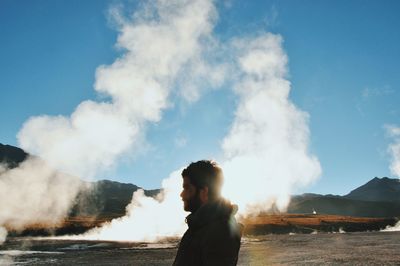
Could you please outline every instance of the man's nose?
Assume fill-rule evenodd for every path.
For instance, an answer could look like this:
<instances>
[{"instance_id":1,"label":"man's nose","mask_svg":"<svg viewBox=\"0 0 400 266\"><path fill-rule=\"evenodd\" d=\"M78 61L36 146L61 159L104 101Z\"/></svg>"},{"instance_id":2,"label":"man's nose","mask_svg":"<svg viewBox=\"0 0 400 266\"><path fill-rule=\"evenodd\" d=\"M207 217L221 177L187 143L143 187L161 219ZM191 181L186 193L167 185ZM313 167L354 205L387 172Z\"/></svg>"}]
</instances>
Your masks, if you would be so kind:
<instances>
[{"instance_id":1,"label":"man's nose","mask_svg":"<svg viewBox=\"0 0 400 266\"><path fill-rule=\"evenodd\" d=\"M180 194L180 196L183 200L183 190Z\"/></svg>"}]
</instances>

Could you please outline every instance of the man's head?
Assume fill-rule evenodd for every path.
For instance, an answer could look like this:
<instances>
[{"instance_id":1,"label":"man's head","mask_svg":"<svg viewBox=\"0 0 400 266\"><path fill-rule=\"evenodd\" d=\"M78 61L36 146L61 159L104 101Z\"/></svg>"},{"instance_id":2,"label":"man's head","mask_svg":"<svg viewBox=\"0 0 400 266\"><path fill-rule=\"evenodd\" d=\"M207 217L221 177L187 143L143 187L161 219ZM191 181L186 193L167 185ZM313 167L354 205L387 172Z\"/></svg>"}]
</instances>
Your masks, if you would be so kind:
<instances>
[{"instance_id":1,"label":"man's head","mask_svg":"<svg viewBox=\"0 0 400 266\"><path fill-rule=\"evenodd\" d=\"M223 176L222 169L218 166L216 162L208 160L202 160L191 164L186 168L182 171L183 183L183 190L180 195L184 203L184 210L186 211L195 212L199 207L208 202L216 200L220 197L221 189L223 181Z\"/></svg>"}]
</instances>

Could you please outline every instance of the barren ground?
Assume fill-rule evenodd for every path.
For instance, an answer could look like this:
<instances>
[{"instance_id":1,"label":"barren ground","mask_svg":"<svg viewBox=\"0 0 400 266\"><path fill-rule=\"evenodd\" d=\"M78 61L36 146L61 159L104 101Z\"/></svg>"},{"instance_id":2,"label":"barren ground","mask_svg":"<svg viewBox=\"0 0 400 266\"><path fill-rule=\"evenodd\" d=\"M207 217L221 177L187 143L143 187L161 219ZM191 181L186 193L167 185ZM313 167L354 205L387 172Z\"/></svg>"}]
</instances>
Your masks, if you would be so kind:
<instances>
[{"instance_id":1,"label":"barren ground","mask_svg":"<svg viewBox=\"0 0 400 266\"><path fill-rule=\"evenodd\" d=\"M400 232L364 232L362 233L333 233L277 235L267 235L255 237L248 237L243 239L238 264L244 266L279 265L400 265ZM0 265L14 264L19 265L140 265L144 266L159 265L171 265L173 261L176 251L177 240L161 244L129 243L94 241L39 240L24 238L10 238L0 249Z\"/></svg>"}]
</instances>

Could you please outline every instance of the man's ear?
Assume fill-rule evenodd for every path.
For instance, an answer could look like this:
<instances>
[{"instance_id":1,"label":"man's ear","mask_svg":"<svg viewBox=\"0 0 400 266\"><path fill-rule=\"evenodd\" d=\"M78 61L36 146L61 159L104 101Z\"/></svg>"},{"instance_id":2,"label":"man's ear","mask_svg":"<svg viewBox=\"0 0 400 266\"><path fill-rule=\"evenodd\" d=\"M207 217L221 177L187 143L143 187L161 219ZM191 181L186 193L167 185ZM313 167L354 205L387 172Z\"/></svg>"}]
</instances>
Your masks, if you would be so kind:
<instances>
[{"instance_id":1,"label":"man's ear","mask_svg":"<svg viewBox=\"0 0 400 266\"><path fill-rule=\"evenodd\" d=\"M199 192L199 196L202 204L204 204L208 202L208 188L206 185L205 187L200 189Z\"/></svg>"}]
</instances>

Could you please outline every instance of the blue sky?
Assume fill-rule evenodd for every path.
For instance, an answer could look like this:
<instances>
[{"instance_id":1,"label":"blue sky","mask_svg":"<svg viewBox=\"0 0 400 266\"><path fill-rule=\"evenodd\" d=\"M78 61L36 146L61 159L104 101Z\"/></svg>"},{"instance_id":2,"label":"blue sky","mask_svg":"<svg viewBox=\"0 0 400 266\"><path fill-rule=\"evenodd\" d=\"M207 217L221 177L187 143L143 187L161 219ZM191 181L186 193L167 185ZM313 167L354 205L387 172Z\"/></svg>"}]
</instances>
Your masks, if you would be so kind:
<instances>
[{"instance_id":1,"label":"blue sky","mask_svg":"<svg viewBox=\"0 0 400 266\"><path fill-rule=\"evenodd\" d=\"M284 47L289 59L289 79L292 84L290 99L301 109L310 114L310 150L319 158L323 172L319 180L314 184L298 192L307 192L343 194L377 176L391 176L389 169L389 157L386 151L389 142L384 129L385 124L400 125L400 67L400 30L400 3L396 1L218 1L219 19L215 29L216 36L222 40L266 30L281 35L284 40ZM106 14L110 6L121 3L114 1L12 1L2 0L0 4L0 94L0 143L18 145L16 136L22 125L29 117L43 114L56 115L69 115L80 102L88 99L99 100L103 99L93 91L96 67L103 64L111 64L121 52L115 46L118 33ZM223 88L216 91L209 91L197 103L189 104L183 101L178 101L164 113L162 121L147 126L147 148L135 156L122 159L116 168L100 177L133 183L148 188L160 187L160 181L172 171L191 161L210 157L218 159L221 155L221 141L228 131L233 118L235 95L228 89ZM126 1L124 6L134 9L138 4L134 1Z\"/></svg>"}]
</instances>

